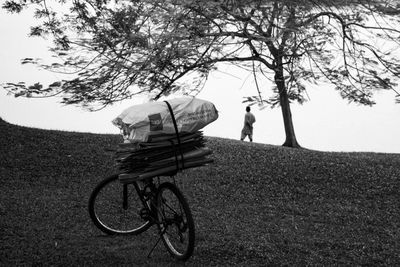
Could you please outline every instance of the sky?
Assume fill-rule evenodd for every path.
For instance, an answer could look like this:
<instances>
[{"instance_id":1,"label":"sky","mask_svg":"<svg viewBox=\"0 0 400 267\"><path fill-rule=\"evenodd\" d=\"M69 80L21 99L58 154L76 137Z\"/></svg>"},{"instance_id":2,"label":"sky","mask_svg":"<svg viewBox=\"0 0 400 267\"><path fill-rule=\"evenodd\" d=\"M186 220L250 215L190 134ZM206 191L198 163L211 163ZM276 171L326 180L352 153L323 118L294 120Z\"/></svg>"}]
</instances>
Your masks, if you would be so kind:
<instances>
[{"instance_id":1,"label":"sky","mask_svg":"<svg viewBox=\"0 0 400 267\"><path fill-rule=\"evenodd\" d=\"M400 153L400 104L395 104L394 98L395 94L391 92L378 92L374 98L377 104L372 107L350 104L341 98L338 93L327 85L308 87L307 92L310 100L302 105L295 104L291 106L297 141L305 148L323 151L352 152L373 152ZM18 125L39 128L83 132L119 134L119 129L110 122L131 105L144 103L149 100L145 98L124 101L97 112L90 112L78 107L61 105L58 98L37 99L15 98L0 88L0 117L10 123ZM11 15L0 9L0 83L24 81L28 84L40 81L45 84L60 79L57 74L38 69L31 65L21 65L20 60L27 57L49 58L48 47L52 44L47 40L28 37L29 27L34 24L29 14ZM205 135L234 139L239 139L246 105L242 103L243 97L257 94L253 80L245 73L234 68L223 65L221 70L211 74L203 90L197 97L213 102L219 112L219 119L203 129ZM285 139L282 115L279 107L274 109L267 108L261 109L257 106L252 106L252 111L256 118L254 126L254 142L276 145L281 145ZM271 85L265 83L263 87L268 91ZM174 95L169 98L180 96Z\"/></svg>"}]
</instances>

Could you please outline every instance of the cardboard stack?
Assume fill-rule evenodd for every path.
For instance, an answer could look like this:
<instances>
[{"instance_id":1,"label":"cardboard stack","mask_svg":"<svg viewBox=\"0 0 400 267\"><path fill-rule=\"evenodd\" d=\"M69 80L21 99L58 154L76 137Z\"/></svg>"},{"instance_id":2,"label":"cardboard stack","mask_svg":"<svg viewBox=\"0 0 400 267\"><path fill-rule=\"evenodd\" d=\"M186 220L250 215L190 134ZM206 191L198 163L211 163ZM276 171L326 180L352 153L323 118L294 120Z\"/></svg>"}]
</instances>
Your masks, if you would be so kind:
<instances>
[{"instance_id":1,"label":"cardboard stack","mask_svg":"<svg viewBox=\"0 0 400 267\"><path fill-rule=\"evenodd\" d=\"M192 134L186 134L180 135L181 141L180 147L176 136L171 136L167 139L161 141L125 144L120 144L117 154L117 163L120 173L119 177L121 182L131 182L157 176L168 175L174 175L180 170L202 166L213 161L206 157L213 152L205 146L202 132L199 131Z\"/></svg>"},{"instance_id":2,"label":"cardboard stack","mask_svg":"<svg viewBox=\"0 0 400 267\"><path fill-rule=\"evenodd\" d=\"M113 121L122 130L125 138L125 142L120 144L116 154L116 160L119 172L119 178L121 182L127 183L157 176L168 176L176 174L179 171L184 169L202 166L213 161L206 157L213 152L205 146L205 140L202 132L198 130L211 122L217 119L218 115L214 105L207 101L191 98L171 100L172 104L166 103L150 103L150 108L145 104L132 107L125 111ZM156 124L151 120L154 118L158 118ZM145 109L152 110L146 114ZM176 117L173 113L180 114ZM139 110L143 115L138 114Z\"/></svg>"}]
</instances>

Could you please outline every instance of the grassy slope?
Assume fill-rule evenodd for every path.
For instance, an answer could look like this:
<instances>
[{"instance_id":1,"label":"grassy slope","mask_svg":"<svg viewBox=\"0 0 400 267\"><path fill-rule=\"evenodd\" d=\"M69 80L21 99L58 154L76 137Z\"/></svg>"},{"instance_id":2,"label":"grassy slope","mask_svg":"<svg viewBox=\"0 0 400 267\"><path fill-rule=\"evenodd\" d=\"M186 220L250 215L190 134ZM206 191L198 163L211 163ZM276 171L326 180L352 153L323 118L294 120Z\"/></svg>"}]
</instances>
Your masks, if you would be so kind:
<instances>
[{"instance_id":1,"label":"grassy slope","mask_svg":"<svg viewBox=\"0 0 400 267\"><path fill-rule=\"evenodd\" d=\"M321 264L351 264L400 265L400 154L352 153L332 153L289 149L275 146L247 143L217 138L208 138L208 146L214 150L215 163L206 167L188 170L178 176L178 184L187 197L195 218L197 242L194 255L186 265L254 265L267 264L288 265ZM34 264L55 265L176 265L161 245L157 247L151 259L145 257L156 240L154 227L140 236L118 237L106 237L91 222L87 212L87 201L92 189L101 178L113 171L113 154L106 149L114 149L120 140L120 136L51 131L15 126L0 120L0 265Z\"/></svg>"}]
</instances>

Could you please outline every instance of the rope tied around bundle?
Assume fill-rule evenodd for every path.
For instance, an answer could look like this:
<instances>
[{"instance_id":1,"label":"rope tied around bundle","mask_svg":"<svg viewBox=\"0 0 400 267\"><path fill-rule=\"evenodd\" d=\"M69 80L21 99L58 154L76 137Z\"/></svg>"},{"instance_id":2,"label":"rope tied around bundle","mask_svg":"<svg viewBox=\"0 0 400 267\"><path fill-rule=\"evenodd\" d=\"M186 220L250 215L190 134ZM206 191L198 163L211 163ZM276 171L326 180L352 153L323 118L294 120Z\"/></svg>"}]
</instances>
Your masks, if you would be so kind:
<instances>
[{"instance_id":1,"label":"rope tied around bundle","mask_svg":"<svg viewBox=\"0 0 400 267\"><path fill-rule=\"evenodd\" d=\"M179 160L177 152L176 145L173 141L172 138L170 141L173 147L175 155L176 165L177 171L185 169L184 168L184 154L183 156L181 141L179 133L178 128L173 110L171 106L168 101L164 101L167 105L168 109L170 113L174 128L177 139L178 144L178 148L181 158L181 166L179 166Z\"/></svg>"}]
</instances>

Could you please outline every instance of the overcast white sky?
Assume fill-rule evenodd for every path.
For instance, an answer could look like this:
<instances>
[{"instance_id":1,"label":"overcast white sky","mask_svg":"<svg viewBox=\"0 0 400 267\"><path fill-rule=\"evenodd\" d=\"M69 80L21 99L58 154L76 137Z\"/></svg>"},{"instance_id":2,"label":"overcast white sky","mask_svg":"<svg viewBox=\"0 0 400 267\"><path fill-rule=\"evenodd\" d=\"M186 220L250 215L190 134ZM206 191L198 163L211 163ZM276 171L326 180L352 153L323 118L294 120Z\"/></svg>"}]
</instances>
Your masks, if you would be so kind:
<instances>
[{"instance_id":1,"label":"overcast white sky","mask_svg":"<svg viewBox=\"0 0 400 267\"><path fill-rule=\"evenodd\" d=\"M376 95L375 99L378 104L371 108L348 103L340 98L339 94L325 86L321 86L307 89L311 100L303 105L292 105L292 111L297 139L302 146L311 149L327 151L362 151L400 153L400 104L394 104L394 93L388 92L381 92ZM101 111L92 113L77 107L65 106L57 103L58 99L26 99L7 96L5 91L0 89L0 117L9 122L15 124L40 128L85 132L118 134L119 130L110 122L126 108L133 104L133 101L126 101ZM20 64L20 59L27 57L48 57L47 49L48 43L41 39L27 37L32 20L27 14L21 15L10 15L0 8L0 83L24 81L30 83L39 81L47 83L58 79L57 75L43 70L39 70L32 66ZM246 79L246 74L229 75L222 72L217 72L210 76L208 83L198 97L213 102L216 106L220 113L219 119L204 129L205 135L236 139L240 138L240 131L242 127L245 106L242 102L242 97L256 94L254 85L251 78ZM267 108L260 111L255 105L252 110L257 120L254 126L254 141L275 145L281 145L284 141L284 130L280 108L273 109ZM233 69L223 69L222 71L234 73ZM142 99L135 102L142 103Z\"/></svg>"}]
</instances>

